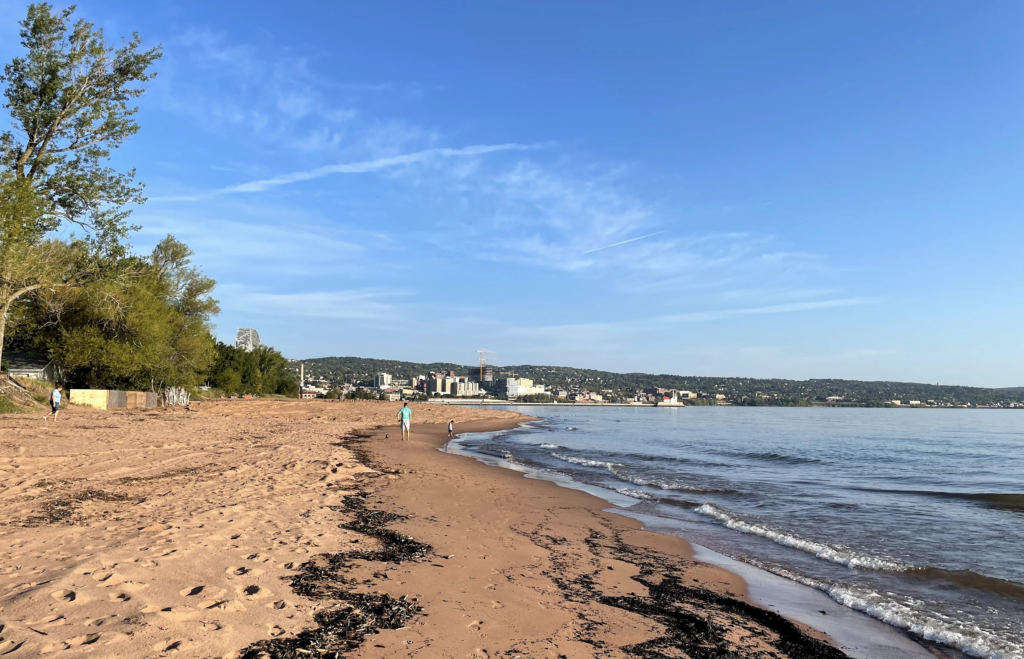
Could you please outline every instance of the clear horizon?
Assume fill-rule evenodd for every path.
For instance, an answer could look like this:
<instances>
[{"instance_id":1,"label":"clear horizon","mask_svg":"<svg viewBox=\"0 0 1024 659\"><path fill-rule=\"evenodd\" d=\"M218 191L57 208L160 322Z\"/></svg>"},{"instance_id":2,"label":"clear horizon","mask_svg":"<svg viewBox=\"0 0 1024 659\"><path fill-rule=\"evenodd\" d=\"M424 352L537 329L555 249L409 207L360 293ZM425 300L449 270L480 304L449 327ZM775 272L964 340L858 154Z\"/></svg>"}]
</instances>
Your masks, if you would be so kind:
<instances>
[{"instance_id":1,"label":"clear horizon","mask_svg":"<svg viewBox=\"0 0 1024 659\"><path fill-rule=\"evenodd\" d=\"M1024 223L1024 77L1023 4L1006 0L984 3L649 3L423 3L300 5L285 11L276 3L98 0L78 5L77 15L104 27L110 40L138 31L147 45L163 43L165 54L139 110L140 132L115 153L115 166L136 167L150 199L132 218L144 228L131 241L142 252L170 232L196 250L195 262L218 281L218 338L231 343L237 327L251 327L286 356L380 354L404 361L474 363L476 348L493 349L500 364L561 364L619 372L677 373L720 377L831 378L1013 387L1024 385L1021 342ZM18 55L17 24L28 3L0 0L0 58Z\"/></svg>"}]
</instances>

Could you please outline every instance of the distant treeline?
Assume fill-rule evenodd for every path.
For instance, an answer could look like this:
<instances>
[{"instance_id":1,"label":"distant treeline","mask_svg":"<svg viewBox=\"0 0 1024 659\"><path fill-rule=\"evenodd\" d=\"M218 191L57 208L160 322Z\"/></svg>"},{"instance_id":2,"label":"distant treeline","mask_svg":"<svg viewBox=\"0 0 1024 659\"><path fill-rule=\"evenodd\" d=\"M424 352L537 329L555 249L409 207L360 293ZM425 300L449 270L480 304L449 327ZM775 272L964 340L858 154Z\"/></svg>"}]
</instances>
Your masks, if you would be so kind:
<instances>
[{"instance_id":1,"label":"distant treeline","mask_svg":"<svg viewBox=\"0 0 1024 659\"><path fill-rule=\"evenodd\" d=\"M938 404L996 405L1024 401L1024 388L999 389L917 383L828 379L799 380L690 376L666 374L625 373L557 366L518 365L495 367L495 377L524 377L549 386L596 391L610 390L626 393L655 388L685 390L710 394L724 394L729 401L739 404L762 405L802 405L824 402L830 397L842 397L844 401L874 406L887 404L891 400L934 401ZM424 363L351 357L324 357L304 360L307 375L324 377L333 381L369 381L375 373L388 373L399 380L433 372L455 371L458 375L465 375L480 366L439 362Z\"/></svg>"}]
</instances>

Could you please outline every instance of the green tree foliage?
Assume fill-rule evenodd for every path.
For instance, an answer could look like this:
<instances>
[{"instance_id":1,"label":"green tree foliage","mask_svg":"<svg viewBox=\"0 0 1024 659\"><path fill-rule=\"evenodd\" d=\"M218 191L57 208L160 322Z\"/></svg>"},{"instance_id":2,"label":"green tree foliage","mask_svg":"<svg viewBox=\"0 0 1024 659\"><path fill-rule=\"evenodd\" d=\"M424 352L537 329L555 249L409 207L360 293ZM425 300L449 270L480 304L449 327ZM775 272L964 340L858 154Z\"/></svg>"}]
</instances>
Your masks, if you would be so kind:
<instances>
[{"instance_id":1,"label":"green tree foliage","mask_svg":"<svg viewBox=\"0 0 1024 659\"><path fill-rule=\"evenodd\" d=\"M144 92L143 84L155 77L149 67L161 56L160 46L143 51L137 34L117 48L107 43L102 30L81 19L71 24L75 6L57 11L48 3L29 4L26 18L21 23L21 44L27 52L6 65L0 78L14 129L0 134L0 165L17 179L29 181L44 204L39 228L48 232L66 222L85 229L91 245L109 252L122 251L121 242L128 232L129 205L144 202L141 185L134 182L135 171L118 172L106 165L110 151L139 130L132 102Z\"/></svg>"},{"instance_id":2,"label":"green tree foliage","mask_svg":"<svg viewBox=\"0 0 1024 659\"><path fill-rule=\"evenodd\" d=\"M154 250L148 259L132 256L107 263L107 269L115 274L100 277L78 288L42 291L30 309L28 322L34 326L32 348L48 353L61 369L69 384L95 388L159 389L165 386L190 386L198 384L215 359L215 350L210 328L211 319L220 309L211 295L215 282L190 265L191 250L169 235Z\"/></svg>"},{"instance_id":3,"label":"green tree foliage","mask_svg":"<svg viewBox=\"0 0 1024 659\"><path fill-rule=\"evenodd\" d=\"M0 172L0 358L9 320L17 315L16 304L43 289L52 289L79 283L88 269L83 267L83 252L81 243L75 242L68 243L44 237L45 223L43 217L46 203L36 194L30 182L18 179L8 172Z\"/></svg>"},{"instance_id":4,"label":"green tree foliage","mask_svg":"<svg viewBox=\"0 0 1024 659\"><path fill-rule=\"evenodd\" d=\"M297 377L293 369L289 368L287 360L277 351L267 346L260 346L250 352L219 342L216 347L216 359L210 371L209 380L210 384L230 395L241 395L246 394L265 395L276 394L297 397L298 391Z\"/></svg>"}]
</instances>

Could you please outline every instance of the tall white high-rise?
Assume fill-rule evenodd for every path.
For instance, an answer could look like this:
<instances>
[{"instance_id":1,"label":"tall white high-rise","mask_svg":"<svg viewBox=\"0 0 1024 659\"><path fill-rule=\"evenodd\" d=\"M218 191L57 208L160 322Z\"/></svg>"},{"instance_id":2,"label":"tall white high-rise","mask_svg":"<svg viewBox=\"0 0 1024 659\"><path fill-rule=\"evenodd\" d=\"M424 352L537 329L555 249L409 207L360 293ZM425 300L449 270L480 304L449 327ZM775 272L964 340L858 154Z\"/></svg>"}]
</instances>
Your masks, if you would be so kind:
<instances>
[{"instance_id":1,"label":"tall white high-rise","mask_svg":"<svg viewBox=\"0 0 1024 659\"><path fill-rule=\"evenodd\" d=\"M258 333L254 328L238 328L236 336L235 347L243 349L247 352L250 352L261 345Z\"/></svg>"}]
</instances>

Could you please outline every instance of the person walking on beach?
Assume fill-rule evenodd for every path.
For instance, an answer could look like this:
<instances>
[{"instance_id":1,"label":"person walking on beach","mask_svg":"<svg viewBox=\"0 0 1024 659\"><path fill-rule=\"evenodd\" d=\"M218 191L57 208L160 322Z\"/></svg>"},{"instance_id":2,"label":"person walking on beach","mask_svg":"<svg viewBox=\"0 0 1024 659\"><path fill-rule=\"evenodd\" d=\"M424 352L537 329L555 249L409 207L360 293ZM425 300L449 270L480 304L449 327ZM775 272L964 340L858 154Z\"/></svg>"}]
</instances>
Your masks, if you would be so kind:
<instances>
[{"instance_id":1,"label":"person walking on beach","mask_svg":"<svg viewBox=\"0 0 1024 659\"><path fill-rule=\"evenodd\" d=\"M55 423L56 422L60 407L60 404L62 396L62 386L58 384L51 392L49 400L51 407L51 412L43 418L45 422L52 415Z\"/></svg>"},{"instance_id":2,"label":"person walking on beach","mask_svg":"<svg viewBox=\"0 0 1024 659\"><path fill-rule=\"evenodd\" d=\"M454 420L451 420L448 425L448 437L450 438L454 438Z\"/></svg>"},{"instance_id":3,"label":"person walking on beach","mask_svg":"<svg viewBox=\"0 0 1024 659\"><path fill-rule=\"evenodd\" d=\"M399 412L403 441L408 441L411 437L411 410L408 408L407 403L403 403L403 406Z\"/></svg>"}]
</instances>

